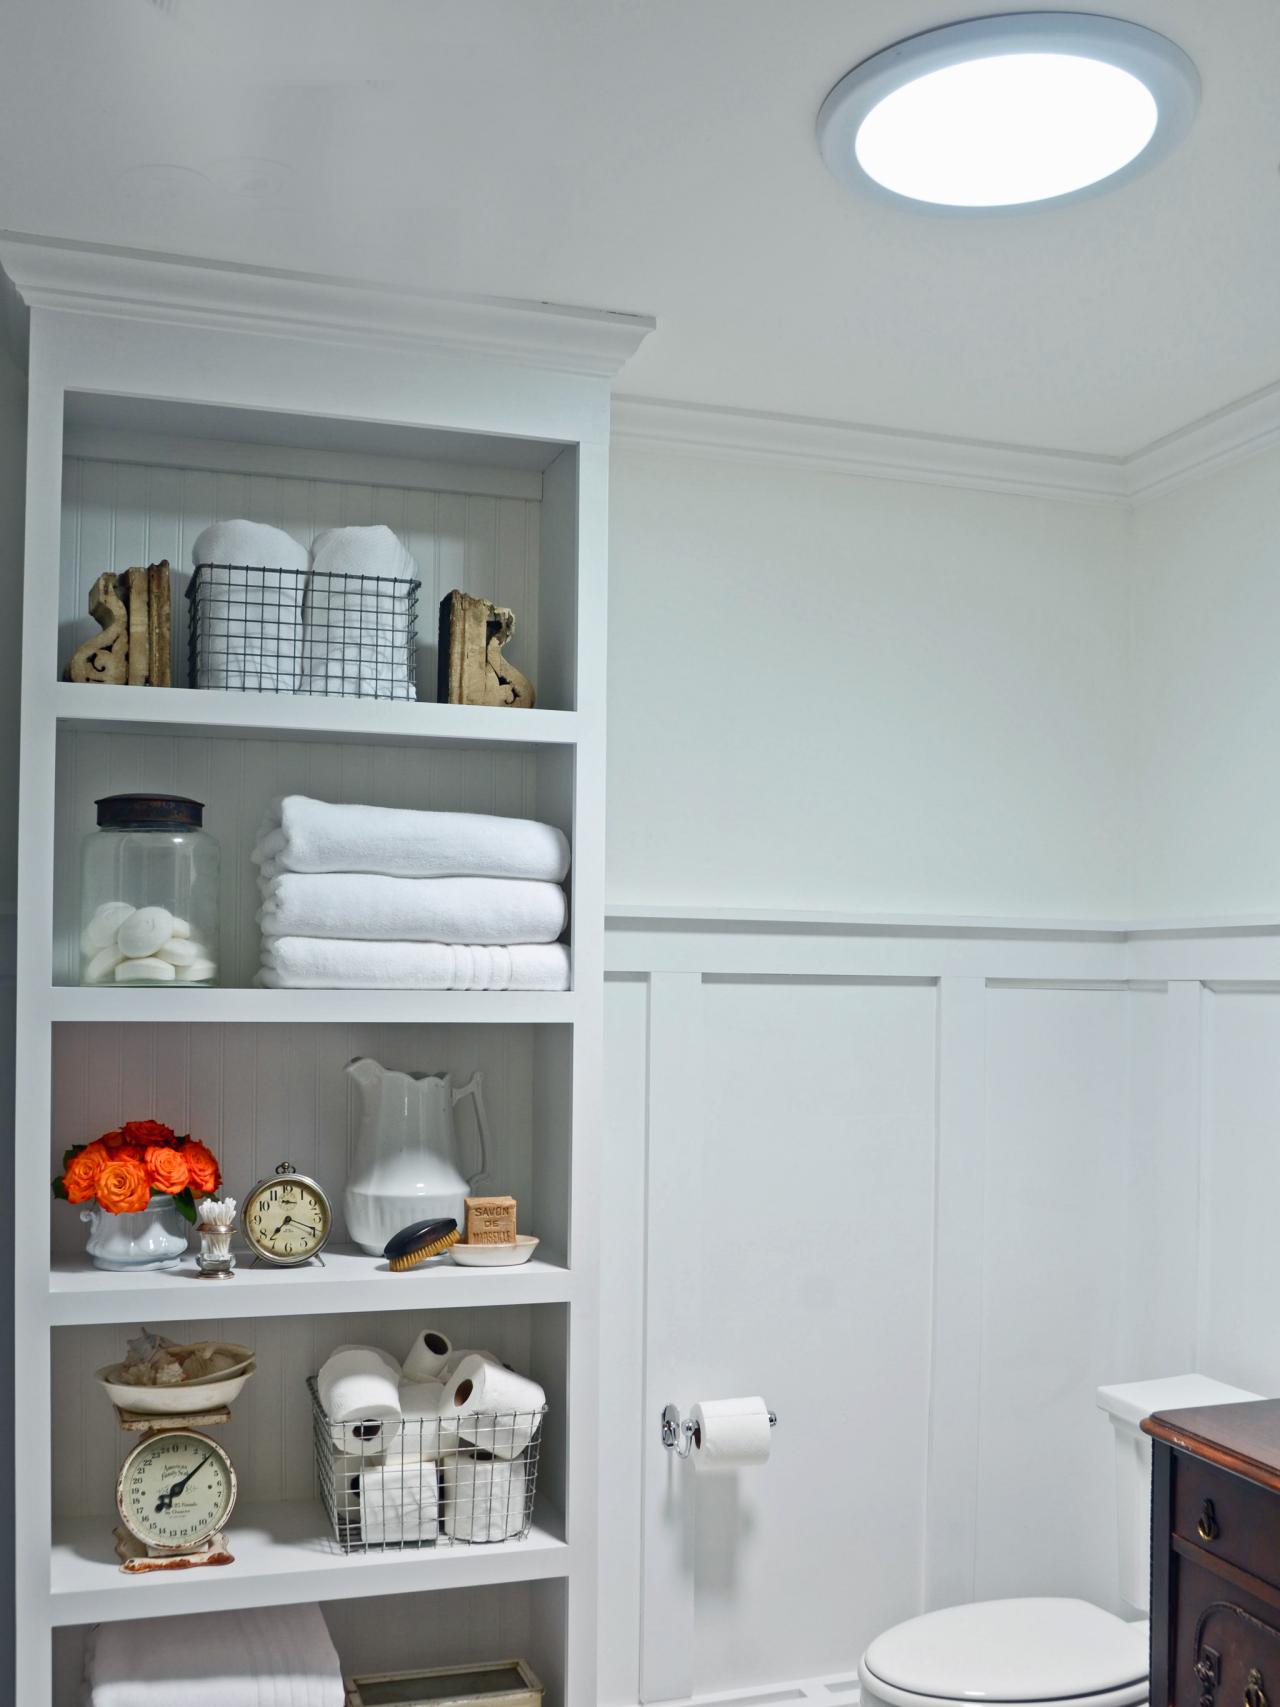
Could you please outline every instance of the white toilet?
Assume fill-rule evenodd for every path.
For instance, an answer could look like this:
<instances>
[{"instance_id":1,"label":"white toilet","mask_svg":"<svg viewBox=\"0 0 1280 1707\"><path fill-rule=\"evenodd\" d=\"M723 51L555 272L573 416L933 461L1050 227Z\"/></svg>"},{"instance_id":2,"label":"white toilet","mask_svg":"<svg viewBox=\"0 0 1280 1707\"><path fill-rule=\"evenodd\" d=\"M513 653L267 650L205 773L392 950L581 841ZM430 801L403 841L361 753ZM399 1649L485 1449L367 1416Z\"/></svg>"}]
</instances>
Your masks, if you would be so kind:
<instances>
[{"instance_id":1,"label":"white toilet","mask_svg":"<svg viewBox=\"0 0 1280 1707\"><path fill-rule=\"evenodd\" d=\"M1148 1644L1151 1442L1138 1428L1142 1419L1154 1412L1251 1400L1258 1396L1196 1374L1101 1388L1098 1405L1109 1413L1115 1430L1120 1597L1141 1618L1134 1623L1079 1599L1024 1597L949 1607L908 1620L877 1636L858 1663L862 1707L967 1707L978 1701L1010 1707L1052 1702L1058 1707L1133 1707L1148 1700Z\"/></svg>"}]
</instances>

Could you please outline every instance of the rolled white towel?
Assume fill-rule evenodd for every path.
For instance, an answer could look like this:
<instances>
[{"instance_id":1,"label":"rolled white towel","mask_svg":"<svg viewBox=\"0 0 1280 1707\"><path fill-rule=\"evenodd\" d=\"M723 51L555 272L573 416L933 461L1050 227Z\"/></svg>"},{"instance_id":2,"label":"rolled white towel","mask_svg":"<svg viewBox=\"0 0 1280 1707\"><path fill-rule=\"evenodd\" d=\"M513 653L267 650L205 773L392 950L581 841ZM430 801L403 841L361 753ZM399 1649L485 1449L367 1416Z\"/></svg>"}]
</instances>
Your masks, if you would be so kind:
<instances>
[{"instance_id":1,"label":"rolled white towel","mask_svg":"<svg viewBox=\"0 0 1280 1707\"><path fill-rule=\"evenodd\" d=\"M105 1622L90 1631L85 1658L85 1700L93 1707L221 1707L261 1707L265 1701L306 1703L306 1707L343 1707L346 1696L341 1665L318 1605L304 1604Z\"/></svg>"},{"instance_id":2,"label":"rolled white towel","mask_svg":"<svg viewBox=\"0 0 1280 1707\"><path fill-rule=\"evenodd\" d=\"M456 1456L442 1461L440 1469L444 1533L457 1540L472 1542L497 1542L517 1536L526 1525L527 1470L522 1458L509 1461Z\"/></svg>"},{"instance_id":3,"label":"rolled white towel","mask_svg":"<svg viewBox=\"0 0 1280 1707\"><path fill-rule=\"evenodd\" d=\"M435 1541L439 1532L439 1473L435 1462L404 1457L380 1467L362 1470L355 1479L355 1495L358 1500L361 1538L369 1546Z\"/></svg>"},{"instance_id":4,"label":"rolled white towel","mask_svg":"<svg viewBox=\"0 0 1280 1707\"><path fill-rule=\"evenodd\" d=\"M570 950L562 943L501 946L367 942L292 936L264 938L258 983L267 988L288 988L566 991L570 986Z\"/></svg>"},{"instance_id":5,"label":"rolled white towel","mask_svg":"<svg viewBox=\"0 0 1280 1707\"><path fill-rule=\"evenodd\" d=\"M405 699L413 697L408 671L415 638L411 625L412 588L418 572L415 562L389 527L378 525L337 528L318 535L313 545L310 576L303 612L304 630L301 691L318 694Z\"/></svg>"},{"instance_id":6,"label":"rolled white towel","mask_svg":"<svg viewBox=\"0 0 1280 1707\"><path fill-rule=\"evenodd\" d=\"M531 820L476 814L443 812L324 802L294 794L272 804L253 857L267 878L284 873L368 873L409 878L472 877L523 879L561 883L569 871L569 845L559 828Z\"/></svg>"},{"instance_id":7,"label":"rolled white towel","mask_svg":"<svg viewBox=\"0 0 1280 1707\"><path fill-rule=\"evenodd\" d=\"M303 643L302 613L305 579L310 560L308 550L281 529L240 519L215 523L203 530L193 545L192 564L201 571L195 595L198 640L194 684L200 688L296 692L300 679Z\"/></svg>"},{"instance_id":8,"label":"rolled white towel","mask_svg":"<svg viewBox=\"0 0 1280 1707\"><path fill-rule=\"evenodd\" d=\"M262 881L264 904L257 917L264 935L506 946L557 941L567 922L567 897L560 885L532 880L455 877L419 879L343 873L307 874L288 873Z\"/></svg>"}]
</instances>

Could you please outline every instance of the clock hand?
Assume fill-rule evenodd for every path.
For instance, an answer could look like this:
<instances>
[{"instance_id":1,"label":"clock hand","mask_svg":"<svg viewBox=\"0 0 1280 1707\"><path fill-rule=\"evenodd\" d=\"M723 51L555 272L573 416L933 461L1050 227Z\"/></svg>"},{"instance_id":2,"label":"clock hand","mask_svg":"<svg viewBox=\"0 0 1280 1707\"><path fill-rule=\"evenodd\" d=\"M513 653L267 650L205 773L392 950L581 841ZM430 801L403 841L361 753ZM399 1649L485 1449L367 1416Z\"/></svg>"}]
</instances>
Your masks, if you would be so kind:
<instances>
[{"instance_id":1,"label":"clock hand","mask_svg":"<svg viewBox=\"0 0 1280 1707\"><path fill-rule=\"evenodd\" d=\"M288 1214L275 1230L274 1237L278 1236L286 1226L291 1225L297 1226L314 1233L318 1231L312 1224L304 1223Z\"/></svg>"},{"instance_id":2,"label":"clock hand","mask_svg":"<svg viewBox=\"0 0 1280 1707\"><path fill-rule=\"evenodd\" d=\"M210 1452L184 1477L170 1486L166 1493L161 1493L155 1509L158 1514L172 1507L173 1502L183 1491L190 1481L214 1455Z\"/></svg>"}]
</instances>

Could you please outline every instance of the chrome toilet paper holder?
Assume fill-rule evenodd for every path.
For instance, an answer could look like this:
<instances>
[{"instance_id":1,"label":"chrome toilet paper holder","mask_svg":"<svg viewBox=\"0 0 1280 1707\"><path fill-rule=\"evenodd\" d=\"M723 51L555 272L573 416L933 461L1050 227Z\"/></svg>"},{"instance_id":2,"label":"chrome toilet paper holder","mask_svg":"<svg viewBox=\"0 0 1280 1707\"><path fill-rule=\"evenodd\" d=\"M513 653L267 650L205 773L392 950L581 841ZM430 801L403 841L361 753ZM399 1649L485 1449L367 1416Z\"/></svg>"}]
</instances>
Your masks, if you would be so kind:
<instances>
[{"instance_id":1,"label":"chrome toilet paper holder","mask_svg":"<svg viewBox=\"0 0 1280 1707\"><path fill-rule=\"evenodd\" d=\"M664 1448L675 1453L681 1460L688 1459L693 1449L698 1427L691 1418L682 1418L678 1407L669 1402L663 1409L661 1420L661 1438ZM777 1427L777 1414L771 1409L768 1413L770 1429Z\"/></svg>"}]
</instances>

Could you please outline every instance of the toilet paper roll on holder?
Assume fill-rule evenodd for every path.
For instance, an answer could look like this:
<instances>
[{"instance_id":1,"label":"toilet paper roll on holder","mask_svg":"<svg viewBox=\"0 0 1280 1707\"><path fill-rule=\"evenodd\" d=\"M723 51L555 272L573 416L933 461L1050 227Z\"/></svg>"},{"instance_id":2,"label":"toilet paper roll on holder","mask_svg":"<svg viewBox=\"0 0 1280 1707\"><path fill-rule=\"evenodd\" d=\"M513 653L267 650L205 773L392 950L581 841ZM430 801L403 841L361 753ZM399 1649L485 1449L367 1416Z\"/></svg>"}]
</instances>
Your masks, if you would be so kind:
<instances>
[{"instance_id":1,"label":"toilet paper roll on holder","mask_svg":"<svg viewBox=\"0 0 1280 1707\"><path fill-rule=\"evenodd\" d=\"M661 1421L661 1438L664 1448L675 1453L682 1460L689 1458L695 1444L698 1428L692 1418L682 1418L678 1407L669 1402L663 1409ZM770 1428L776 1428L778 1420L776 1413L770 1408L768 1419Z\"/></svg>"}]
</instances>

